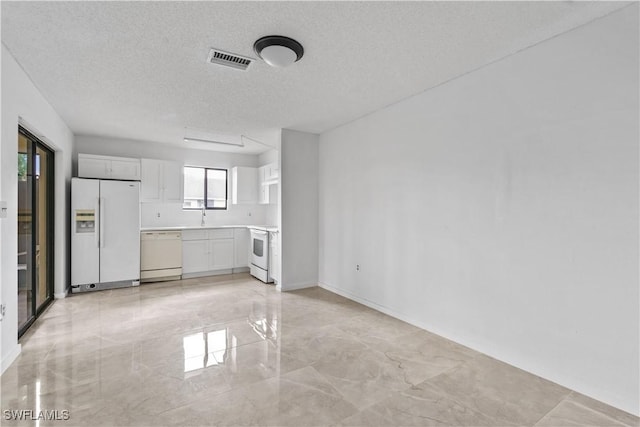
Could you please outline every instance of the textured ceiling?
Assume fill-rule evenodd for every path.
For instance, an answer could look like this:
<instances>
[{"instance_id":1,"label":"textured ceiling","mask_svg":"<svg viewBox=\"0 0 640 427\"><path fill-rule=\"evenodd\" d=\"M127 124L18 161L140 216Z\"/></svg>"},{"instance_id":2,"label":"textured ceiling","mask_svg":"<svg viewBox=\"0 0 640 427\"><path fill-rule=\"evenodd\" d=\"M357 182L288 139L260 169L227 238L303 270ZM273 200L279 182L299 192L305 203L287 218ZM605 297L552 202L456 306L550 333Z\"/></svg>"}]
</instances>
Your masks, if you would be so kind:
<instances>
[{"instance_id":1,"label":"textured ceiling","mask_svg":"<svg viewBox=\"0 0 640 427\"><path fill-rule=\"evenodd\" d=\"M218 139L237 141L242 134L258 139L284 128L320 133L350 121L625 6L627 2L197 2L2 2L2 41L38 87L76 134L89 134L181 144L185 132L210 133ZM275 69L258 60L245 72L205 63L209 49L213 47L256 58L251 48L255 39L272 34L287 35L304 44L305 58L287 69Z\"/></svg>"}]
</instances>

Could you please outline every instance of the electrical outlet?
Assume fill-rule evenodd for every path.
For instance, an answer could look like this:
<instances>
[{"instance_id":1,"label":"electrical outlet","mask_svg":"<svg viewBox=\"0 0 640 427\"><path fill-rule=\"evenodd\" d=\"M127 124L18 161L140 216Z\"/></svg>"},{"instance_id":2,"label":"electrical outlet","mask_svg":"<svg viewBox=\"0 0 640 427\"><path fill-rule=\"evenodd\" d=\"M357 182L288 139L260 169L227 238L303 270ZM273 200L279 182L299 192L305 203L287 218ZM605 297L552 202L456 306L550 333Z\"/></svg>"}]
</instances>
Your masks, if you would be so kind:
<instances>
[{"instance_id":1,"label":"electrical outlet","mask_svg":"<svg viewBox=\"0 0 640 427\"><path fill-rule=\"evenodd\" d=\"M6 311L6 305L7 304L4 303L0 304L0 321L2 321L5 315Z\"/></svg>"},{"instance_id":2,"label":"electrical outlet","mask_svg":"<svg viewBox=\"0 0 640 427\"><path fill-rule=\"evenodd\" d=\"M360 271L360 265L358 264L356 264L356 271Z\"/></svg>"},{"instance_id":3,"label":"electrical outlet","mask_svg":"<svg viewBox=\"0 0 640 427\"><path fill-rule=\"evenodd\" d=\"M160 212L157 212L157 218L160 218L161 216Z\"/></svg>"}]
</instances>

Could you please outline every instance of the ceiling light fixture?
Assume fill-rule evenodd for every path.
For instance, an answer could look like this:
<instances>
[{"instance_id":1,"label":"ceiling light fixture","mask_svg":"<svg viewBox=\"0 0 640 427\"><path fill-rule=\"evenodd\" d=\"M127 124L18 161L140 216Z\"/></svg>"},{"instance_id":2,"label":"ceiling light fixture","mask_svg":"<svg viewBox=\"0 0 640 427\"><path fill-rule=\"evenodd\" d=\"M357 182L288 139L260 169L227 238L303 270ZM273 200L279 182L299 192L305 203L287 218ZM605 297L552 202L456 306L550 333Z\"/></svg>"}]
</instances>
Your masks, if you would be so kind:
<instances>
[{"instance_id":1,"label":"ceiling light fixture","mask_svg":"<svg viewBox=\"0 0 640 427\"><path fill-rule=\"evenodd\" d=\"M260 38L254 44L254 50L256 54L268 64L274 67L283 68L288 66L300 60L304 54L303 46L295 40L284 36L271 35Z\"/></svg>"},{"instance_id":2,"label":"ceiling light fixture","mask_svg":"<svg viewBox=\"0 0 640 427\"><path fill-rule=\"evenodd\" d=\"M210 143L228 145L241 147L245 147L243 142L238 143L232 142L228 142L211 140L196 138L185 137L183 142L197 142Z\"/></svg>"}]
</instances>

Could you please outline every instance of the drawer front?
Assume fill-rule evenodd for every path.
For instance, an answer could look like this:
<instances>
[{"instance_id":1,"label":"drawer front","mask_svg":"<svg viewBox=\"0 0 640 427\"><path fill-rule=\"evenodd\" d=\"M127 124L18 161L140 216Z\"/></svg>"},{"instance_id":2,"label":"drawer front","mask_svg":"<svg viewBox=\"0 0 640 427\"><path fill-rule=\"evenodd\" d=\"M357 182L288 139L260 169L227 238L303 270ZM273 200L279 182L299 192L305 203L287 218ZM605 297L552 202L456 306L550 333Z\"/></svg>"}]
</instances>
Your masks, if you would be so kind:
<instances>
[{"instance_id":1,"label":"drawer front","mask_svg":"<svg viewBox=\"0 0 640 427\"><path fill-rule=\"evenodd\" d=\"M213 229L208 231L208 238L211 239L233 239L234 237L234 231L231 227L226 229Z\"/></svg>"},{"instance_id":2,"label":"drawer front","mask_svg":"<svg viewBox=\"0 0 640 427\"><path fill-rule=\"evenodd\" d=\"M184 241L197 240L207 240L208 238L207 230L202 229L204 230L183 230L182 233L182 240Z\"/></svg>"}]
</instances>

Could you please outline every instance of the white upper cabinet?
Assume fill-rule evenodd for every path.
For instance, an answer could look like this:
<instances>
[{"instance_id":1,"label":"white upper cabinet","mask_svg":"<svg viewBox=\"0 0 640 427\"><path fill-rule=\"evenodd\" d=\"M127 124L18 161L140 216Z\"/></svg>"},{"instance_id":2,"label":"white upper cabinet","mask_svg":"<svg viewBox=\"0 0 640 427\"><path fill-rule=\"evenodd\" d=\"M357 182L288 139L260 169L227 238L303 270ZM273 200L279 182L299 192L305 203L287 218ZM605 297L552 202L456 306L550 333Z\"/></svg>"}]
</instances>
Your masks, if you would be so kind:
<instances>
[{"instance_id":1,"label":"white upper cabinet","mask_svg":"<svg viewBox=\"0 0 640 427\"><path fill-rule=\"evenodd\" d=\"M273 184L277 183L279 176L279 170L277 165L276 162L265 165L264 176L264 182L269 184Z\"/></svg>"},{"instance_id":2,"label":"white upper cabinet","mask_svg":"<svg viewBox=\"0 0 640 427\"><path fill-rule=\"evenodd\" d=\"M279 172L276 163L271 163L258 168L248 167L236 167L232 168L232 180L231 184L232 188L231 201L232 204L266 204L273 203L273 194L270 198L270 185L278 183Z\"/></svg>"},{"instance_id":3,"label":"white upper cabinet","mask_svg":"<svg viewBox=\"0 0 640 427\"><path fill-rule=\"evenodd\" d=\"M279 174L279 170L275 162L273 163L267 164L258 168L259 172L258 171L259 183L261 185L269 185L278 183Z\"/></svg>"},{"instance_id":4,"label":"white upper cabinet","mask_svg":"<svg viewBox=\"0 0 640 427\"><path fill-rule=\"evenodd\" d=\"M265 179L267 175L267 167L266 165L258 168L258 182L261 186L265 184Z\"/></svg>"},{"instance_id":5,"label":"white upper cabinet","mask_svg":"<svg viewBox=\"0 0 640 427\"><path fill-rule=\"evenodd\" d=\"M78 154L78 176L82 178L107 178L110 174L110 161L103 158L96 158L88 156L82 154Z\"/></svg>"},{"instance_id":6,"label":"white upper cabinet","mask_svg":"<svg viewBox=\"0 0 640 427\"><path fill-rule=\"evenodd\" d=\"M139 159L117 159L115 158L111 160L111 170L110 176L112 179L127 180L141 180L141 167Z\"/></svg>"},{"instance_id":7,"label":"white upper cabinet","mask_svg":"<svg viewBox=\"0 0 640 427\"><path fill-rule=\"evenodd\" d=\"M270 186L268 185L260 185L259 190L259 196L258 203L261 204L269 204L270 202Z\"/></svg>"},{"instance_id":8,"label":"white upper cabinet","mask_svg":"<svg viewBox=\"0 0 640 427\"><path fill-rule=\"evenodd\" d=\"M160 202L162 197L161 185L162 162L158 160L146 159L142 159L141 164L142 168L141 173L141 202Z\"/></svg>"},{"instance_id":9,"label":"white upper cabinet","mask_svg":"<svg viewBox=\"0 0 640 427\"><path fill-rule=\"evenodd\" d=\"M232 167L232 180L231 184L232 190L231 204L255 204L258 200L258 169L251 167Z\"/></svg>"},{"instance_id":10,"label":"white upper cabinet","mask_svg":"<svg viewBox=\"0 0 640 427\"><path fill-rule=\"evenodd\" d=\"M139 159L105 156L82 154L78 154L78 177L85 178L113 179L124 180L141 180L141 168Z\"/></svg>"},{"instance_id":11,"label":"white upper cabinet","mask_svg":"<svg viewBox=\"0 0 640 427\"><path fill-rule=\"evenodd\" d=\"M165 161L163 164L163 182L164 200L167 202L177 202L182 203L183 199L183 165L177 162Z\"/></svg>"},{"instance_id":12,"label":"white upper cabinet","mask_svg":"<svg viewBox=\"0 0 640 427\"><path fill-rule=\"evenodd\" d=\"M259 183L258 194L258 204L266 204L275 203L277 194L276 187L273 187L274 184L278 184L279 171L275 162L260 167L258 170Z\"/></svg>"},{"instance_id":13,"label":"white upper cabinet","mask_svg":"<svg viewBox=\"0 0 640 427\"><path fill-rule=\"evenodd\" d=\"M141 159L142 169L141 196L141 202L182 202L183 178L182 167L180 163L176 162L151 159Z\"/></svg>"}]
</instances>

